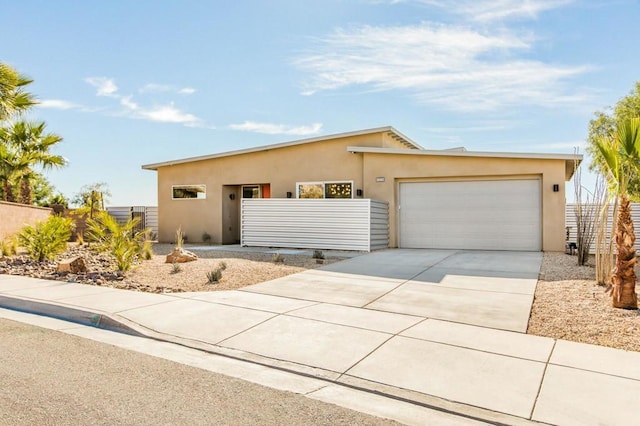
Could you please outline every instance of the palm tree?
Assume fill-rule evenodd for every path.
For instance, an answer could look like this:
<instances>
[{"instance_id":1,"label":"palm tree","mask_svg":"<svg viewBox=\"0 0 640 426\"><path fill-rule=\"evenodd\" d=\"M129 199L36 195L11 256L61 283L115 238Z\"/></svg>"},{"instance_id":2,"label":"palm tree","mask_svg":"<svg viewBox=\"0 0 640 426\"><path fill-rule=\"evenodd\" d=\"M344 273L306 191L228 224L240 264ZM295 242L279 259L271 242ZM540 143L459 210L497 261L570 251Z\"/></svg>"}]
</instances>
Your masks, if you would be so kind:
<instances>
[{"instance_id":1,"label":"palm tree","mask_svg":"<svg viewBox=\"0 0 640 426\"><path fill-rule=\"evenodd\" d=\"M596 141L596 146L604 161L604 166L612 192L618 199L618 210L615 235L616 247L616 264L612 278L612 291L613 307L627 309L638 309L638 298L635 290L637 279L634 268L637 261L635 247L635 235L631 212L629 193L629 177L633 175L632 171L638 171L640 167L640 117L622 122L618 125L614 134L608 137L599 137Z\"/></svg>"},{"instance_id":2,"label":"palm tree","mask_svg":"<svg viewBox=\"0 0 640 426\"><path fill-rule=\"evenodd\" d=\"M31 179L34 173L33 167L45 169L61 167L67 164L67 160L63 156L50 154L51 147L62 141L61 137L53 133L45 133L46 126L45 122L35 123L19 121L6 128L0 128L0 143L3 147L0 151L0 177L3 181L3 186L6 200L11 202L11 198L15 201L11 187L16 181L20 181L20 203L27 204L32 204Z\"/></svg>"},{"instance_id":3,"label":"palm tree","mask_svg":"<svg viewBox=\"0 0 640 426\"><path fill-rule=\"evenodd\" d=\"M24 88L33 81L22 75L8 65L0 62L0 122L9 121L15 114L23 112L37 103L33 95L25 91Z\"/></svg>"}]
</instances>

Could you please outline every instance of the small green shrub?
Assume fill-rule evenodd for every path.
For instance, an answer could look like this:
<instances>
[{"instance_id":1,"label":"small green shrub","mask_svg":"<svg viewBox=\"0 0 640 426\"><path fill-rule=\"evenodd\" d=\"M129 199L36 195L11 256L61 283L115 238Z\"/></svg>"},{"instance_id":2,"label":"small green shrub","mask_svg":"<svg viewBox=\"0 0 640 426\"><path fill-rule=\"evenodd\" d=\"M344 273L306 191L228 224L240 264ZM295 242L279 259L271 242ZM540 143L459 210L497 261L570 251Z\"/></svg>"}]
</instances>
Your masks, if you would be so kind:
<instances>
[{"instance_id":1,"label":"small green shrub","mask_svg":"<svg viewBox=\"0 0 640 426\"><path fill-rule=\"evenodd\" d=\"M135 218L131 219L122 225L111 215L104 211L97 214L95 218L87 221L88 231L88 236L91 241L95 241L95 249L109 253L115 258L117 267L119 271L128 271L132 266L138 256L143 255L143 251L147 229L140 231L135 230L139 222L140 218Z\"/></svg>"},{"instance_id":2,"label":"small green shrub","mask_svg":"<svg viewBox=\"0 0 640 426\"><path fill-rule=\"evenodd\" d=\"M272 259L274 263L284 263L284 257L279 253L274 253Z\"/></svg>"},{"instance_id":3,"label":"small green shrub","mask_svg":"<svg viewBox=\"0 0 640 426\"><path fill-rule=\"evenodd\" d=\"M176 274L182 271L182 268L179 263L173 261L172 266L171 274Z\"/></svg>"},{"instance_id":4,"label":"small green shrub","mask_svg":"<svg viewBox=\"0 0 640 426\"><path fill-rule=\"evenodd\" d=\"M207 276L208 283L213 284L217 283L221 280L222 276L222 271L220 268L207 272L206 276Z\"/></svg>"},{"instance_id":5,"label":"small green shrub","mask_svg":"<svg viewBox=\"0 0 640 426\"><path fill-rule=\"evenodd\" d=\"M46 259L52 259L58 254L62 252L66 249L67 242L72 235L73 222L71 219L53 215L45 221L36 223L35 226L28 225L24 227L18 235L19 242L33 259L38 261L42 261Z\"/></svg>"},{"instance_id":6,"label":"small green shrub","mask_svg":"<svg viewBox=\"0 0 640 426\"><path fill-rule=\"evenodd\" d=\"M76 241L79 246L85 245L84 244L84 235L82 232L78 232L76 236Z\"/></svg>"},{"instance_id":7,"label":"small green shrub","mask_svg":"<svg viewBox=\"0 0 640 426\"><path fill-rule=\"evenodd\" d=\"M312 257L312 258L317 259L325 259L324 253L320 250L314 250Z\"/></svg>"},{"instance_id":8,"label":"small green shrub","mask_svg":"<svg viewBox=\"0 0 640 426\"><path fill-rule=\"evenodd\" d=\"M222 272L227 269L227 264L223 261L218 264L218 267L214 270L207 272L206 276L207 276L208 283L213 284L215 284L219 282L222 278Z\"/></svg>"},{"instance_id":9,"label":"small green shrub","mask_svg":"<svg viewBox=\"0 0 640 426\"><path fill-rule=\"evenodd\" d=\"M211 235L206 232L205 231L202 235L202 241L206 243L210 243L212 238Z\"/></svg>"},{"instance_id":10,"label":"small green shrub","mask_svg":"<svg viewBox=\"0 0 640 426\"><path fill-rule=\"evenodd\" d=\"M154 254L151 241L148 240L144 242L142 249L142 258L145 260L150 260L152 259Z\"/></svg>"},{"instance_id":11,"label":"small green shrub","mask_svg":"<svg viewBox=\"0 0 640 426\"><path fill-rule=\"evenodd\" d=\"M7 256L11 256L17 254L17 242L15 238L9 238L1 240L0 241L0 257Z\"/></svg>"}]
</instances>

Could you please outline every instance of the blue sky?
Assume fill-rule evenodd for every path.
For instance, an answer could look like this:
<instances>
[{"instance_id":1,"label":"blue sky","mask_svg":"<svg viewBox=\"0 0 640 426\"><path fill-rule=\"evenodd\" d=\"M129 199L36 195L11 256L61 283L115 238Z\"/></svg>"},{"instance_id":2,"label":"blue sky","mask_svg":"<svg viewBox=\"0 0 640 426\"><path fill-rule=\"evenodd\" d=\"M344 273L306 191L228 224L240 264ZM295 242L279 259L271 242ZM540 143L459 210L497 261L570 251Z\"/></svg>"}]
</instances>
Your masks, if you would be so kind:
<instances>
[{"instance_id":1,"label":"blue sky","mask_svg":"<svg viewBox=\"0 0 640 426\"><path fill-rule=\"evenodd\" d=\"M637 46L640 39L640 6L637 0L412 0L130 1L0 0L0 59L36 80L30 87L42 103L27 118L46 120L48 129L65 137L56 152L70 159L69 167L46 174L60 192L71 198L83 184L106 181L112 193L110 205L156 205L156 172L140 170L143 164L381 126L391 125L426 148L436 149L465 146L468 150L571 153L577 145L583 149L592 112L612 105L640 80L640 57Z\"/></svg>"}]
</instances>

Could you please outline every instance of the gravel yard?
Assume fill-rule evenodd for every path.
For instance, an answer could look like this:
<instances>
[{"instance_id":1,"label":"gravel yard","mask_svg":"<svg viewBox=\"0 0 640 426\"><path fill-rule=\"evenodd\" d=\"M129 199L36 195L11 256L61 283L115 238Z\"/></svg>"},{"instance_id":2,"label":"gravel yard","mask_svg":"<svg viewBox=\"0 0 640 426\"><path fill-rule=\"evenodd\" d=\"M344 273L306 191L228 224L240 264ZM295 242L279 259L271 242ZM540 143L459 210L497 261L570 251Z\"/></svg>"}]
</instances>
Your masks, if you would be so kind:
<instances>
[{"instance_id":1,"label":"gravel yard","mask_svg":"<svg viewBox=\"0 0 640 426\"><path fill-rule=\"evenodd\" d=\"M559 253L544 253L543 263L541 269L541 278L538 282L528 328L528 334L543 336L635 351L640 351L640 310L632 311L612 308L610 294L605 292L605 287L596 285L594 266L577 266L577 257Z\"/></svg>"}]
</instances>

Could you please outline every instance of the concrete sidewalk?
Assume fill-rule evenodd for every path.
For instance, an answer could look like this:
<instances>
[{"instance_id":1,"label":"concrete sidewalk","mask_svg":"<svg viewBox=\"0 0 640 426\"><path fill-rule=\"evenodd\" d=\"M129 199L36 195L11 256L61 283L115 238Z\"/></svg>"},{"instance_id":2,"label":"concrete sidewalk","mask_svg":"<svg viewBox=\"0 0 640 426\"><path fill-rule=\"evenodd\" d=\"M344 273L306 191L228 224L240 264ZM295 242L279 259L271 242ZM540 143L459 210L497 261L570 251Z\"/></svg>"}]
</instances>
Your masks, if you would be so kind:
<instances>
[{"instance_id":1,"label":"concrete sidewalk","mask_svg":"<svg viewBox=\"0 0 640 426\"><path fill-rule=\"evenodd\" d=\"M245 288L241 291L160 295L4 275L0 275L0 307L33 312L89 324L128 331L282 369L464 415L465 421L473 419L506 424L524 424L531 421L555 424L627 424L640 413L636 395L640 395L640 354L523 334L529 313L541 257L539 253L464 252L417 250L388 250L358 257L322 268Z\"/></svg>"}]
</instances>

